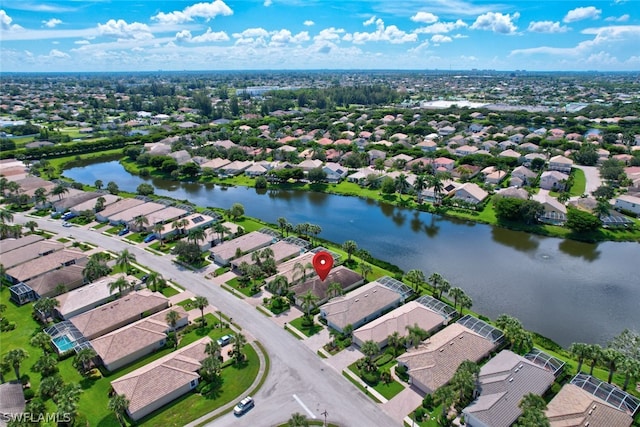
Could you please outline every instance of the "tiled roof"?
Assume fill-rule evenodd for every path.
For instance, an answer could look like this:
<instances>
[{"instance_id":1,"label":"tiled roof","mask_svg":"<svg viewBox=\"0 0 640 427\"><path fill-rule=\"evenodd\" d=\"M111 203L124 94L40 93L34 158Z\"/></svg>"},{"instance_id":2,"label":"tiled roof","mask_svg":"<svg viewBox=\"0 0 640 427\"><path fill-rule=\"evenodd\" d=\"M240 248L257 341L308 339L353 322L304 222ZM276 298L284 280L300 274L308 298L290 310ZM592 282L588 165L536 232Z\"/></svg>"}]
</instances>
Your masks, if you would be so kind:
<instances>
[{"instance_id":1,"label":"tiled roof","mask_svg":"<svg viewBox=\"0 0 640 427\"><path fill-rule=\"evenodd\" d=\"M566 384L554 398L548 403L547 408L546 415L549 420L552 427L579 427L587 425L590 427L608 427L612 426L621 427L630 427L633 421L630 415L629 415L608 405L591 394L572 384Z\"/></svg>"}]
</instances>

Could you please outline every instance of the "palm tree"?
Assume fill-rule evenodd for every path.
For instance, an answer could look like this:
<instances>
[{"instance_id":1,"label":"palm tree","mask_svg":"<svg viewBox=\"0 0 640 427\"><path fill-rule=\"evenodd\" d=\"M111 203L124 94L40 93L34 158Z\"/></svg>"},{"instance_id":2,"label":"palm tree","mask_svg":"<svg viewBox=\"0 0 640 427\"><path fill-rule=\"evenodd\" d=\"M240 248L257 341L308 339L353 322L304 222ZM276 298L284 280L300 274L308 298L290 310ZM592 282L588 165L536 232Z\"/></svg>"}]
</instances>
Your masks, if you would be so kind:
<instances>
[{"instance_id":1,"label":"palm tree","mask_svg":"<svg viewBox=\"0 0 640 427\"><path fill-rule=\"evenodd\" d=\"M33 307L36 312L45 323L53 314L54 309L59 306L59 301L54 298L45 297L41 298L34 303ZM42 317L38 314L42 312Z\"/></svg>"},{"instance_id":2,"label":"palm tree","mask_svg":"<svg viewBox=\"0 0 640 427\"><path fill-rule=\"evenodd\" d=\"M93 282L99 278L107 275L111 272L111 268L107 266L104 262L92 255L89 260L85 266L83 270L83 278L88 282Z\"/></svg>"},{"instance_id":3,"label":"palm tree","mask_svg":"<svg viewBox=\"0 0 640 427\"><path fill-rule=\"evenodd\" d=\"M42 349L45 354L51 352L51 338L46 332L40 331L30 339L30 344L35 347Z\"/></svg>"},{"instance_id":4,"label":"palm tree","mask_svg":"<svg viewBox=\"0 0 640 427\"><path fill-rule=\"evenodd\" d=\"M322 231L322 227L316 224L310 224L309 227L309 232L314 235L314 237L317 241L317 237Z\"/></svg>"},{"instance_id":5,"label":"palm tree","mask_svg":"<svg viewBox=\"0 0 640 427\"><path fill-rule=\"evenodd\" d=\"M57 365L58 361L57 357L49 353L44 353L35 363L31 369L35 372L41 373L42 377L50 376L58 371Z\"/></svg>"},{"instance_id":6,"label":"palm tree","mask_svg":"<svg viewBox=\"0 0 640 427\"><path fill-rule=\"evenodd\" d=\"M456 397L456 394L453 388L449 386L443 386L438 389L433 395L436 405L442 405L442 418L446 417L449 409L453 403Z\"/></svg>"},{"instance_id":7,"label":"palm tree","mask_svg":"<svg viewBox=\"0 0 640 427\"><path fill-rule=\"evenodd\" d=\"M429 178L429 183L430 185L433 189L435 199L435 203L437 206L440 202L440 197L444 189L444 186L441 179L439 174L436 173Z\"/></svg>"},{"instance_id":8,"label":"palm tree","mask_svg":"<svg viewBox=\"0 0 640 427\"><path fill-rule=\"evenodd\" d=\"M284 236L286 228L286 224L288 223L287 219L284 217L279 217L277 220L278 226L282 235Z\"/></svg>"},{"instance_id":9,"label":"palm tree","mask_svg":"<svg viewBox=\"0 0 640 427\"><path fill-rule=\"evenodd\" d=\"M301 298L301 306L303 309L307 318L311 318L311 312L315 308L318 297L309 290Z\"/></svg>"},{"instance_id":10,"label":"palm tree","mask_svg":"<svg viewBox=\"0 0 640 427\"><path fill-rule=\"evenodd\" d=\"M0 384L3 384L5 381L5 374L7 374L10 370L10 366L6 361L2 360L0 360Z\"/></svg>"},{"instance_id":11,"label":"palm tree","mask_svg":"<svg viewBox=\"0 0 640 427\"><path fill-rule=\"evenodd\" d=\"M394 181L394 185L396 190L400 195L404 194L410 186L410 184L408 183L406 175L402 173L396 177Z\"/></svg>"},{"instance_id":12,"label":"palm tree","mask_svg":"<svg viewBox=\"0 0 640 427\"><path fill-rule=\"evenodd\" d=\"M413 269L409 271L408 271L406 275L405 276L405 280L406 280L413 285L416 292L418 291L418 286L425 282L425 278L424 274L421 270Z\"/></svg>"},{"instance_id":13,"label":"palm tree","mask_svg":"<svg viewBox=\"0 0 640 427\"><path fill-rule=\"evenodd\" d=\"M46 189L42 187L40 187L35 190L34 195L34 200L36 205L44 205L44 204L47 200L47 196Z\"/></svg>"},{"instance_id":14,"label":"palm tree","mask_svg":"<svg viewBox=\"0 0 640 427\"><path fill-rule=\"evenodd\" d=\"M294 265L292 270L293 272L294 281L299 277L300 277L302 283L306 280L306 269L304 265L302 263L296 262ZM300 276L297 275L300 274Z\"/></svg>"},{"instance_id":15,"label":"palm tree","mask_svg":"<svg viewBox=\"0 0 640 427\"><path fill-rule=\"evenodd\" d=\"M423 175L418 175L415 181L414 186L415 192L416 190L417 203L420 204L422 203L422 191L426 189L427 187L427 181L425 176Z\"/></svg>"},{"instance_id":16,"label":"palm tree","mask_svg":"<svg viewBox=\"0 0 640 427\"><path fill-rule=\"evenodd\" d=\"M422 328L416 323L412 326L406 326L408 333L406 340L407 345L411 346L412 344L416 348L418 348L421 342L428 337L428 332Z\"/></svg>"},{"instance_id":17,"label":"palm tree","mask_svg":"<svg viewBox=\"0 0 640 427\"><path fill-rule=\"evenodd\" d=\"M282 295L284 293L288 290L289 286L288 282L285 276L277 275L267 286L268 290L273 293L278 295Z\"/></svg>"},{"instance_id":18,"label":"palm tree","mask_svg":"<svg viewBox=\"0 0 640 427\"><path fill-rule=\"evenodd\" d=\"M224 223L217 223L213 226L214 232L218 233L221 244L224 240L225 233L229 233L230 229L227 227L222 224Z\"/></svg>"},{"instance_id":19,"label":"palm tree","mask_svg":"<svg viewBox=\"0 0 640 427\"><path fill-rule=\"evenodd\" d=\"M25 223L24 226L29 229L32 234L38 226L38 224L36 221L30 220Z\"/></svg>"},{"instance_id":20,"label":"palm tree","mask_svg":"<svg viewBox=\"0 0 640 427\"><path fill-rule=\"evenodd\" d=\"M393 356L396 357L397 355L397 351L401 346L403 343L403 339L400 335L398 331L395 331L387 337L387 345L391 348L393 352Z\"/></svg>"},{"instance_id":21,"label":"palm tree","mask_svg":"<svg viewBox=\"0 0 640 427\"><path fill-rule=\"evenodd\" d=\"M219 343L215 340L211 340L211 341L207 343L205 347L205 351L210 357L214 357L218 358L220 355L221 347Z\"/></svg>"},{"instance_id":22,"label":"palm tree","mask_svg":"<svg viewBox=\"0 0 640 427\"><path fill-rule=\"evenodd\" d=\"M200 242L205 240L206 233L204 229L199 227L189 230L189 231L187 235L187 241L197 245L199 241Z\"/></svg>"},{"instance_id":23,"label":"palm tree","mask_svg":"<svg viewBox=\"0 0 640 427\"><path fill-rule=\"evenodd\" d=\"M136 260L136 256L132 253L127 250L129 249L125 249L121 251L116 260L116 266L118 266L123 273L128 273L132 265Z\"/></svg>"},{"instance_id":24,"label":"palm tree","mask_svg":"<svg viewBox=\"0 0 640 427\"><path fill-rule=\"evenodd\" d=\"M94 360L97 356L96 351L91 348L83 348L77 353L74 359L73 365L79 370L82 375L86 375L89 371Z\"/></svg>"},{"instance_id":25,"label":"palm tree","mask_svg":"<svg viewBox=\"0 0 640 427\"><path fill-rule=\"evenodd\" d=\"M287 423L287 427L307 427L310 425L308 420L306 416L297 412L293 413Z\"/></svg>"},{"instance_id":26,"label":"palm tree","mask_svg":"<svg viewBox=\"0 0 640 427\"><path fill-rule=\"evenodd\" d=\"M578 361L577 373L580 373L584 359L588 357L589 353L589 345L584 343L572 343L570 347L569 346L569 351L573 357L575 357Z\"/></svg>"},{"instance_id":27,"label":"palm tree","mask_svg":"<svg viewBox=\"0 0 640 427\"><path fill-rule=\"evenodd\" d=\"M146 282L147 288L153 291L158 291L167 283L163 277L159 272L151 271L148 275Z\"/></svg>"},{"instance_id":28,"label":"palm tree","mask_svg":"<svg viewBox=\"0 0 640 427\"><path fill-rule=\"evenodd\" d=\"M110 398L108 404L108 409L114 412L121 426L125 426L124 419L125 412L128 408L130 403L124 394L116 394Z\"/></svg>"},{"instance_id":29,"label":"palm tree","mask_svg":"<svg viewBox=\"0 0 640 427\"><path fill-rule=\"evenodd\" d=\"M165 319L170 326L171 326L172 332L176 332L176 326L178 321L180 317L178 313L176 311L172 310L166 314L166 315ZM178 344L177 334L176 334L176 338L174 341L174 348L178 349L177 348Z\"/></svg>"},{"instance_id":30,"label":"palm tree","mask_svg":"<svg viewBox=\"0 0 640 427\"><path fill-rule=\"evenodd\" d=\"M221 365L220 361L218 357L209 356L202 361L202 365L200 369L200 373L205 380L209 382L215 382L220 373L220 369Z\"/></svg>"},{"instance_id":31,"label":"palm tree","mask_svg":"<svg viewBox=\"0 0 640 427\"><path fill-rule=\"evenodd\" d=\"M13 222L14 218L13 214L9 211L5 209L0 209L0 223L5 224L8 222Z\"/></svg>"},{"instance_id":32,"label":"palm tree","mask_svg":"<svg viewBox=\"0 0 640 427\"><path fill-rule=\"evenodd\" d=\"M266 259L264 260L273 259L275 255L272 249L273 248L267 247L263 249L263 250L258 252L261 258L262 258Z\"/></svg>"},{"instance_id":33,"label":"palm tree","mask_svg":"<svg viewBox=\"0 0 640 427\"><path fill-rule=\"evenodd\" d=\"M123 295L123 291L130 286L129 282L123 277L125 276L120 276L118 279L113 282L109 283L109 288L110 294L117 290L118 292L118 297L121 297Z\"/></svg>"},{"instance_id":34,"label":"palm tree","mask_svg":"<svg viewBox=\"0 0 640 427\"><path fill-rule=\"evenodd\" d=\"M466 294L463 289L462 289L458 287L454 287L449 290L448 294L454 301L454 310L457 306L457 304Z\"/></svg>"},{"instance_id":35,"label":"palm tree","mask_svg":"<svg viewBox=\"0 0 640 427\"><path fill-rule=\"evenodd\" d=\"M588 354L587 358L591 361L589 375L593 375L593 371L597 363L602 357L602 349L600 345L596 344L590 344L588 347Z\"/></svg>"},{"instance_id":36,"label":"palm tree","mask_svg":"<svg viewBox=\"0 0 640 427\"><path fill-rule=\"evenodd\" d=\"M336 282L331 282L333 283L330 283L327 289L327 295L334 297L336 297L342 295L343 291L342 285L340 283Z\"/></svg>"},{"instance_id":37,"label":"palm tree","mask_svg":"<svg viewBox=\"0 0 640 427\"><path fill-rule=\"evenodd\" d=\"M544 400L541 396L531 393L529 393L523 397L518 406L522 409L522 413L514 425L516 427L527 427L531 426L540 427L547 427L551 425L544 412L548 408Z\"/></svg>"},{"instance_id":38,"label":"palm tree","mask_svg":"<svg viewBox=\"0 0 640 427\"><path fill-rule=\"evenodd\" d=\"M196 308L198 308L201 312L201 325L203 329L205 325L204 310L208 305L209 304L207 298L203 296L196 296L194 300L194 304Z\"/></svg>"},{"instance_id":39,"label":"palm tree","mask_svg":"<svg viewBox=\"0 0 640 427\"><path fill-rule=\"evenodd\" d=\"M608 378L607 383L611 384L613 376L616 370L617 366L624 358L621 352L614 348L605 348L602 352L602 357L604 362L606 362L609 370Z\"/></svg>"},{"instance_id":40,"label":"palm tree","mask_svg":"<svg viewBox=\"0 0 640 427\"><path fill-rule=\"evenodd\" d=\"M56 196L58 196L59 200L61 200L63 195L68 193L70 192L69 188L62 184L58 184L51 190L50 194Z\"/></svg>"},{"instance_id":41,"label":"palm tree","mask_svg":"<svg viewBox=\"0 0 640 427\"><path fill-rule=\"evenodd\" d=\"M164 229L164 224L160 223L157 223L153 225L152 230L153 232L157 237L160 243L160 247L162 247L164 243L164 237L162 233Z\"/></svg>"},{"instance_id":42,"label":"palm tree","mask_svg":"<svg viewBox=\"0 0 640 427\"><path fill-rule=\"evenodd\" d=\"M348 260L346 261L350 262L351 260L351 256L356 252L357 248L357 243L352 240L348 240L343 243L342 248L347 254L348 256Z\"/></svg>"},{"instance_id":43,"label":"palm tree","mask_svg":"<svg viewBox=\"0 0 640 427\"><path fill-rule=\"evenodd\" d=\"M76 415L79 401L82 390L81 386L78 384L65 384L61 389L53 398L57 406L57 413L59 417L63 417L70 418L68 425L72 425Z\"/></svg>"},{"instance_id":44,"label":"palm tree","mask_svg":"<svg viewBox=\"0 0 640 427\"><path fill-rule=\"evenodd\" d=\"M598 199L596 206L594 210L594 214L599 218L605 217L609 216L609 215L611 208L611 204L605 199Z\"/></svg>"},{"instance_id":45,"label":"palm tree","mask_svg":"<svg viewBox=\"0 0 640 427\"><path fill-rule=\"evenodd\" d=\"M16 379L20 380L20 366L23 361L29 357L29 355L27 351L21 348L10 349L5 355L3 359L5 363L13 367Z\"/></svg>"},{"instance_id":46,"label":"palm tree","mask_svg":"<svg viewBox=\"0 0 640 427\"><path fill-rule=\"evenodd\" d=\"M431 274L427 280L434 292L434 294L439 300L441 297L442 292L439 288L440 284L444 279L439 273L435 272Z\"/></svg>"},{"instance_id":47,"label":"palm tree","mask_svg":"<svg viewBox=\"0 0 640 427\"><path fill-rule=\"evenodd\" d=\"M137 230L142 231L149 225L149 219L144 215L140 215L136 217L132 221Z\"/></svg>"},{"instance_id":48,"label":"palm tree","mask_svg":"<svg viewBox=\"0 0 640 427\"><path fill-rule=\"evenodd\" d=\"M237 364L244 360L244 356L243 351L244 347L247 343L246 337L242 334L238 334L234 339L233 350L233 354Z\"/></svg>"},{"instance_id":49,"label":"palm tree","mask_svg":"<svg viewBox=\"0 0 640 427\"><path fill-rule=\"evenodd\" d=\"M94 182L94 187L98 190L102 189L104 185L102 180L99 179Z\"/></svg>"},{"instance_id":50,"label":"palm tree","mask_svg":"<svg viewBox=\"0 0 640 427\"><path fill-rule=\"evenodd\" d=\"M362 262L359 264L362 276L364 277L365 281L368 281L367 276L373 271L372 267L368 264L364 262Z\"/></svg>"},{"instance_id":51,"label":"palm tree","mask_svg":"<svg viewBox=\"0 0 640 427\"><path fill-rule=\"evenodd\" d=\"M470 309L472 306L473 302L472 298L469 295L465 294L460 298L460 311L462 314L462 310L466 308L466 309Z\"/></svg>"},{"instance_id":52,"label":"palm tree","mask_svg":"<svg viewBox=\"0 0 640 427\"><path fill-rule=\"evenodd\" d=\"M360 350L366 356L365 363L366 368L368 371L372 371L375 369L375 365L373 362L373 358L378 354L380 350L376 342L372 340L366 340L362 345Z\"/></svg>"},{"instance_id":53,"label":"palm tree","mask_svg":"<svg viewBox=\"0 0 640 427\"><path fill-rule=\"evenodd\" d=\"M640 376L640 361L629 357L623 360L619 367L619 371L625 378L623 385L623 391L627 390L631 378Z\"/></svg>"}]
</instances>

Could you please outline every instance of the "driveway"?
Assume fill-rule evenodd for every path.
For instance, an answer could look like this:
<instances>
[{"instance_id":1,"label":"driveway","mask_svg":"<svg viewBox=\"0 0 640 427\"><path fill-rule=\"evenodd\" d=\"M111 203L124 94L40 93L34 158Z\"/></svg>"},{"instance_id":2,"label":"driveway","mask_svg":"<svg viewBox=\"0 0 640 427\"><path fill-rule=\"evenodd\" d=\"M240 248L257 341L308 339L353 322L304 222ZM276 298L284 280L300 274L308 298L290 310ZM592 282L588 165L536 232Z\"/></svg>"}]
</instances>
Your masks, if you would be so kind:
<instances>
[{"instance_id":1,"label":"driveway","mask_svg":"<svg viewBox=\"0 0 640 427\"><path fill-rule=\"evenodd\" d=\"M590 166L574 165L574 167L583 171L585 175L586 181L585 193L591 195L596 189L602 185L602 181L600 177L600 173L598 167Z\"/></svg>"}]
</instances>

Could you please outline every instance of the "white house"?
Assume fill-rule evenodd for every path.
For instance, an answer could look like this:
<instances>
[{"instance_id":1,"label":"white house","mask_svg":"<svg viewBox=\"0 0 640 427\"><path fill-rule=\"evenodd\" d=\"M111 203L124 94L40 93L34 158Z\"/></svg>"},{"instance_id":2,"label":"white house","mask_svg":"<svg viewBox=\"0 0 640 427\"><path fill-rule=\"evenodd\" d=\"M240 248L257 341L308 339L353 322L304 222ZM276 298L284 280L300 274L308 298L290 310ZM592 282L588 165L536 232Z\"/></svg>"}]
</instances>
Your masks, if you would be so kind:
<instances>
[{"instance_id":1,"label":"white house","mask_svg":"<svg viewBox=\"0 0 640 427\"><path fill-rule=\"evenodd\" d=\"M621 195L615 199L614 208L627 211L640 215L640 197L636 196L628 195Z\"/></svg>"}]
</instances>

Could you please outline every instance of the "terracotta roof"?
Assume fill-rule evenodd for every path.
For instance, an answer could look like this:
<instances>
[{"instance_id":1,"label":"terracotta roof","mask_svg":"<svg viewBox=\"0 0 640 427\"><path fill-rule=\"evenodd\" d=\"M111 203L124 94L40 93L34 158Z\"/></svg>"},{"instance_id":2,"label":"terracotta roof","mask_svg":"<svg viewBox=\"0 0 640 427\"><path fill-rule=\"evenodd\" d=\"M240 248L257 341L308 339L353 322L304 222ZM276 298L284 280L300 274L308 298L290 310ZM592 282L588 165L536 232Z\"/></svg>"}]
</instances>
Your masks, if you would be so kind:
<instances>
[{"instance_id":1,"label":"terracotta roof","mask_svg":"<svg viewBox=\"0 0 640 427\"><path fill-rule=\"evenodd\" d=\"M25 281L56 269L68 264L73 263L87 257L83 252L67 249L63 249L52 253L23 263L6 271L7 274L20 281Z\"/></svg>"},{"instance_id":2,"label":"terracotta roof","mask_svg":"<svg viewBox=\"0 0 640 427\"><path fill-rule=\"evenodd\" d=\"M551 427L578 427L587 425L590 427L608 427L612 426L621 427L626 427L631 426L633 420L630 415L616 409L575 385L571 384L566 384L554 398L548 403L547 408L546 415L550 422Z\"/></svg>"},{"instance_id":3,"label":"terracotta roof","mask_svg":"<svg viewBox=\"0 0 640 427\"><path fill-rule=\"evenodd\" d=\"M273 241L273 237L257 231L255 231L243 235L214 247L209 251L215 256L224 260L229 260L233 258L238 248L243 252L254 250L260 247L264 246Z\"/></svg>"},{"instance_id":4,"label":"terracotta roof","mask_svg":"<svg viewBox=\"0 0 640 427\"><path fill-rule=\"evenodd\" d=\"M361 275L343 266L339 266L332 269L324 281L320 280L318 276L313 277L300 284L290 287L297 297L303 295L309 290L318 297L320 302L327 298L327 291L330 284L334 282L339 283L343 290L347 290L360 283L363 279Z\"/></svg>"}]
</instances>

